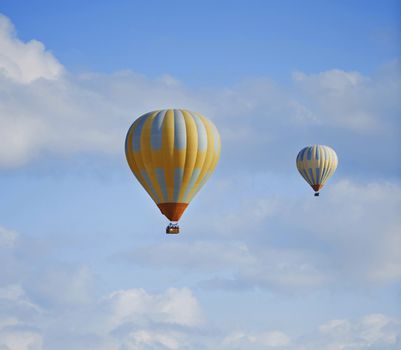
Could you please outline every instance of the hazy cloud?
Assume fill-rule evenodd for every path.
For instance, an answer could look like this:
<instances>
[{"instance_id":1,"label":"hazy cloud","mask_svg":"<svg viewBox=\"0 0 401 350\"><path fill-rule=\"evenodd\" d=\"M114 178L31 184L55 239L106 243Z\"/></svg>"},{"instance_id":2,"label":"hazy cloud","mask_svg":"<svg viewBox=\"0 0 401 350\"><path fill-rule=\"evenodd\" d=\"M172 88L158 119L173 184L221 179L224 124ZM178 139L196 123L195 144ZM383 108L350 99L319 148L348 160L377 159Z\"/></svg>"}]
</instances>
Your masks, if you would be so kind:
<instances>
[{"instance_id":1,"label":"hazy cloud","mask_svg":"<svg viewBox=\"0 0 401 350\"><path fill-rule=\"evenodd\" d=\"M299 344L301 349L320 349L324 350L339 349L368 349L385 350L396 349L401 343L401 325L399 320L382 314L370 314L357 319L340 319L332 320L318 327L318 331L312 335L313 340L307 341L303 344Z\"/></svg>"},{"instance_id":2,"label":"hazy cloud","mask_svg":"<svg viewBox=\"0 0 401 350\"><path fill-rule=\"evenodd\" d=\"M278 331L268 331L256 333L252 333L240 331L237 331L230 334L225 337L222 344L224 349L230 349L234 350L247 349L251 348L256 350L259 349L283 349L283 348L287 349L290 344L290 339L285 333Z\"/></svg>"},{"instance_id":3,"label":"hazy cloud","mask_svg":"<svg viewBox=\"0 0 401 350\"><path fill-rule=\"evenodd\" d=\"M194 222L187 230L193 238L186 241L175 242L163 241L159 243L132 248L128 253L120 252L117 259L150 268L190 270L213 273L213 277L200 283L203 287L237 289L259 286L272 289L285 289L294 292L308 288L339 286L345 287L370 284L379 285L395 283L401 279L401 261L400 242L401 223L398 213L401 203L401 186L390 183L357 183L346 179L328 185L318 200L285 196L281 198L273 197L270 190L254 193L238 190L236 202L228 204L205 198L206 202L213 203L202 215L207 218L208 229L215 234L200 241L198 237L204 237L202 222ZM220 196L217 192L209 196ZM234 191L228 187L227 192Z\"/></svg>"},{"instance_id":4,"label":"hazy cloud","mask_svg":"<svg viewBox=\"0 0 401 350\"><path fill-rule=\"evenodd\" d=\"M0 249L3 248L8 248L14 246L14 245L16 242L18 236L16 232L9 230L6 229L2 227L0 227Z\"/></svg>"}]
</instances>

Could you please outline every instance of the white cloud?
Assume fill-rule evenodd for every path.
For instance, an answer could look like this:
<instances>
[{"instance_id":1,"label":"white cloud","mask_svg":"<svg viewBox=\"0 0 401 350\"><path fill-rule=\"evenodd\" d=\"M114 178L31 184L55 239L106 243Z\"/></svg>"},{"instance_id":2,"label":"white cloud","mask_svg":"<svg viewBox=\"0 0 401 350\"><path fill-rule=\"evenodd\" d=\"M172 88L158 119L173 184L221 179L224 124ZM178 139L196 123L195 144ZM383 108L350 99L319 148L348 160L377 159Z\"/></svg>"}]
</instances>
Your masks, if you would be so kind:
<instances>
[{"instance_id":1,"label":"white cloud","mask_svg":"<svg viewBox=\"0 0 401 350\"><path fill-rule=\"evenodd\" d=\"M204 324L204 316L196 298L188 288L170 288L163 293L153 294L141 289L126 289L113 292L97 300L93 300L87 307L70 310L65 310L63 314L54 319L52 327L45 336L45 340L59 348L60 338L66 339L65 348L75 348L95 347L106 346L105 349L135 349L139 350L158 349L181 349L189 342L188 333ZM92 342L85 343L85 338L92 337ZM85 315L81 314L85 309ZM68 334L63 330L69 330Z\"/></svg>"},{"instance_id":2,"label":"white cloud","mask_svg":"<svg viewBox=\"0 0 401 350\"><path fill-rule=\"evenodd\" d=\"M173 350L182 348L183 343L184 339L183 335L178 332L174 332L170 331L164 332L149 330L139 330L130 332L124 341L121 347L124 350L141 350L162 349L166 349Z\"/></svg>"},{"instance_id":3,"label":"white cloud","mask_svg":"<svg viewBox=\"0 0 401 350\"><path fill-rule=\"evenodd\" d=\"M6 330L4 331L0 330L0 349L3 350L43 350L43 340L41 335L37 333L32 331L10 330Z\"/></svg>"},{"instance_id":4,"label":"white cloud","mask_svg":"<svg viewBox=\"0 0 401 350\"><path fill-rule=\"evenodd\" d=\"M164 294L156 295L152 295L141 289L133 289L114 292L101 302L106 308L109 315L110 329L116 328L125 323L134 323L139 324L147 320L157 323L176 325L187 327L194 327L202 324L203 316L197 301L190 290L185 288L180 289L172 288L167 290Z\"/></svg>"},{"instance_id":5,"label":"white cloud","mask_svg":"<svg viewBox=\"0 0 401 350\"><path fill-rule=\"evenodd\" d=\"M33 40L27 43L21 42L16 36L14 27L8 18L0 14L0 74L17 82L26 84L40 78L49 79L56 79L63 73L63 66L54 58L52 54L46 51L43 44L39 41Z\"/></svg>"},{"instance_id":6,"label":"white cloud","mask_svg":"<svg viewBox=\"0 0 401 350\"><path fill-rule=\"evenodd\" d=\"M42 334L36 328L34 323L31 323L32 319L36 319L41 313L40 307L32 302L26 294L22 287L17 284L0 287L0 349L9 350L38 350L42 349L43 339Z\"/></svg>"},{"instance_id":7,"label":"white cloud","mask_svg":"<svg viewBox=\"0 0 401 350\"><path fill-rule=\"evenodd\" d=\"M0 250L3 246L3 248L9 248L13 246L14 246L18 237L17 233L13 231L5 229L6 228L0 227Z\"/></svg>"},{"instance_id":8,"label":"white cloud","mask_svg":"<svg viewBox=\"0 0 401 350\"><path fill-rule=\"evenodd\" d=\"M15 251L18 247L20 243L20 237L18 233L14 231L0 226L0 266L3 266L0 270L0 288L4 285L12 285L16 282L16 278L20 273L23 267L21 262L15 255ZM5 290L0 289L0 294L5 292Z\"/></svg>"},{"instance_id":9,"label":"white cloud","mask_svg":"<svg viewBox=\"0 0 401 350\"><path fill-rule=\"evenodd\" d=\"M319 348L324 350L339 349L395 349L397 345L400 345L401 327L400 321L382 314L370 314L355 320L344 319L332 320L325 324L319 326L319 335L316 335L320 345L312 346L311 349ZM316 341L315 339L311 345Z\"/></svg>"},{"instance_id":10,"label":"white cloud","mask_svg":"<svg viewBox=\"0 0 401 350\"><path fill-rule=\"evenodd\" d=\"M338 70L332 70L316 74L307 75L300 72L294 73L294 79L302 96L307 99L305 104L309 113L314 116L318 122L350 129L356 132L370 134L377 132L391 132L389 121L400 112L400 103L395 99L395 95L401 94L400 66L398 61L388 64L387 70L392 70L394 74L391 78L383 72L375 77L366 77L357 72L349 72ZM385 106L386 102L390 104Z\"/></svg>"},{"instance_id":11,"label":"white cloud","mask_svg":"<svg viewBox=\"0 0 401 350\"><path fill-rule=\"evenodd\" d=\"M346 90L359 84L365 81L365 79L362 75L357 72L346 72L339 70L332 70L316 76L309 77L305 74L301 72L295 72L293 76L295 80L299 82L303 82L307 80L316 80L316 84L312 84L311 88L315 89L315 88L328 90L332 91L336 93L343 94Z\"/></svg>"},{"instance_id":12,"label":"white cloud","mask_svg":"<svg viewBox=\"0 0 401 350\"><path fill-rule=\"evenodd\" d=\"M226 336L223 341L223 349L256 349L271 349L276 348L281 349L285 348L287 349L291 342L289 336L284 333L280 331L268 331L256 333L239 331L236 331Z\"/></svg>"},{"instance_id":13,"label":"white cloud","mask_svg":"<svg viewBox=\"0 0 401 350\"><path fill-rule=\"evenodd\" d=\"M38 80L26 86L0 79L0 136L6 146L0 149L0 164L3 168L20 166L44 154L55 154L59 156L82 153L122 154L125 135L131 123L144 112L173 105L185 106L193 99L181 86L173 87L162 79L154 82L132 72L121 72L109 76L95 75L87 75L76 77L69 76L54 81Z\"/></svg>"},{"instance_id":14,"label":"white cloud","mask_svg":"<svg viewBox=\"0 0 401 350\"><path fill-rule=\"evenodd\" d=\"M17 300L21 298L24 294L24 293L21 287L17 285L7 285L7 286L0 288L0 297L1 299L12 300Z\"/></svg>"}]
</instances>

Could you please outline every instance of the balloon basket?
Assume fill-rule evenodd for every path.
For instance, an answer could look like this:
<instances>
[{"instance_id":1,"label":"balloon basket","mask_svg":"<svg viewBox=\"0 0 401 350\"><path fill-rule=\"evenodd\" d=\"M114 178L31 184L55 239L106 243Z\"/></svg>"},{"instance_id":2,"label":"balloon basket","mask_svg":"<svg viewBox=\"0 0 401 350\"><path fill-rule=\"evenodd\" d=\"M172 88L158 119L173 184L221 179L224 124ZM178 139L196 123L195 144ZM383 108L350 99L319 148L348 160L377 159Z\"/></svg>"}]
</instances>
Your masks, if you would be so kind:
<instances>
[{"instance_id":1,"label":"balloon basket","mask_svg":"<svg viewBox=\"0 0 401 350\"><path fill-rule=\"evenodd\" d=\"M166 228L166 234L178 234L180 232L179 225L177 224L170 223Z\"/></svg>"},{"instance_id":2,"label":"balloon basket","mask_svg":"<svg viewBox=\"0 0 401 350\"><path fill-rule=\"evenodd\" d=\"M320 195L319 192L317 192L313 195L316 197L318 197Z\"/></svg>"}]
</instances>

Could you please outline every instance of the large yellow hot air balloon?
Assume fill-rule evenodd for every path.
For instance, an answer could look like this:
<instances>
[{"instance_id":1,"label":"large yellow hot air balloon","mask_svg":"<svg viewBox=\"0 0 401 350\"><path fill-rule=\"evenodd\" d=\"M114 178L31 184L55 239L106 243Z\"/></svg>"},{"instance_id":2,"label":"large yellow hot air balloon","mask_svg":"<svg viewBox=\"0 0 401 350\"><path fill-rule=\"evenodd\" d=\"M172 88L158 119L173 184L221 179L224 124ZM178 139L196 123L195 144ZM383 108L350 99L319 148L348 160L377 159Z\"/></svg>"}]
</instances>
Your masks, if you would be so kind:
<instances>
[{"instance_id":1,"label":"large yellow hot air balloon","mask_svg":"<svg viewBox=\"0 0 401 350\"><path fill-rule=\"evenodd\" d=\"M214 124L201 114L183 109L168 109L155 111L142 115L131 125L126 137L125 150L128 163L134 175L148 193L164 215L172 222L178 221L192 199L212 174L218 161L221 147L219 134ZM179 228L177 223L170 223L166 230L167 233L179 233Z\"/></svg>"},{"instance_id":2,"label":"large yellow hot air balloon","mask_svg":"<svg viewBox=\"0 0 401 350\"><path fill-rule=\"evenodd\" d=\"M297 168L300 173L313 189L315 192L315 196L319 196L319 191L324 185L328 179L332 176L336 169L338 164L338 159L336 153L331 147L320 145L314 145L303 148L298 154L296 161Z\"/></svg>"}]
</instances>

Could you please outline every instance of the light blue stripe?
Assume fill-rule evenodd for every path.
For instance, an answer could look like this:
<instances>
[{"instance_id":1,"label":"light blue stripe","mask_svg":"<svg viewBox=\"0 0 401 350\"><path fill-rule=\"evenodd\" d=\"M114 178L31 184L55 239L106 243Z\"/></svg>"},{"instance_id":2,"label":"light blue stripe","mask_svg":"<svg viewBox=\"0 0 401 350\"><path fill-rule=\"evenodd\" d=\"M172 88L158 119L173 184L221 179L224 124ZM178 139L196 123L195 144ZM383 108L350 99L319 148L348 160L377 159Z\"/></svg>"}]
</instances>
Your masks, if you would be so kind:
<instances>
[{"instance_id":1,"label":"light blue stripe","mask_svg":"<svg viewBox=\"0 0 401 350\"><path fill-rule=\"evenodd\" d=\"M178 202L179 193L181 188L183 175L184 169L180 168L175 168L174 179L174 191L173 198L174 202Z\"/></svg>"},{"instance_id":2,"label":"light blue stripe","mask_svg":"<svg viewBox=\"0 0 401 350\"><path fill-rule=\"evenodd\" d=\"M144 179L150 190L157 202L160 202L160 200L154 188L146 171L144 170L141 171L142 176Z\"/></svg>"},{"instance_id":3,"label":"light blue stripe","mask_svg":"<svg viewBox=\"0 0 401 350\"><path fill-rule=\"evenodd\" d=\"M166 112L166 110L161 110L156 116L153 121L151 131L151 146L153 150L157 150L161 148L162 144L162 139L163 123Z\"/></svg>"},{"instance_id":4,"label":"light blue stripe","mask_svg":"<svg viewBox=\"0 0 401 350\"><path fill-rule=\"evenodd\" d=\"M304 149L303 149L300 151L299 152L297 156L297 161L300 161L298 162L302 161L302 157Z\"/></svg>"},{"instance_id":5,"label":"light blue stripe","mask_svg":"<svg viewBox=\"0 0 401 350\"><path fill-rule=\"evenodd\" d=\"M186 132L186 128L184 116L183 116L181 111L175 109L174 112L174 145L175 149L181 150L186 148L186 141L187 137Z\"/></svg>"},{"instance_id":6,"label":"light blue stripe","mask_svg":"<svg viewBox=\"0 0 401 350\"><path fill-rule=\"evenodd\" d=\"M300 158L301 151L297 154L296 161L297 162L298 162Z\"/></svg>"},{"instance_id":7,"label":"light blue stripe","mask_svg":"<svg viewBox=\"0 0 401 350\"><path fill-rule=\"evenodd\" d=\"M155 171L157 180L160 187L162 191L163 195L163 202L164 202L168 201L167 186L166 188L165 174L164 169L160 168L156 168Z\"/></svg>"},{"instance_id":8,"label":"light blue stripe","mask_svg":"<svg viewBox=\"0 0 401 350\"><path fill-rule=\"evenodd\" d=\"M316 184L320 184L321 183L321 179L320 168L315 168L316 176L316 182L317 180Z\"/></svg>"},{"instance_id":9,"label":"light blue stripe","mask_svg":"<svg viewBox=\"0 0 401 350\"><path fill-rule=\"evenodd\" d=\"M312 158L312 147L308 147L307 156L307 160L311 160Z\"/></svg>"},{"instance_id":10,"label":"light blue stripe","mask_svg":"<svg viewBox=\"0 0 401 350\"><path fill-rule=\"evenodd\" d=\"M205 127L202 122L202 121L195 113L191 113L191 115L193 118L195 122L197 128L198 140L198 150L201 151L206 151L207 149L207 133Z\"/></svg>"},{"instance_id":11,"label":"light blue stripe","mask_svg":"<svg viewBox=\"0 0 401 350\"><path fill-rule=\"evenodd\" d=\"M303 163L305 153L307 149L308 148L303 148L300 152L300 161L302 161Z\"/></svg>"},{"instance_id":12,"label":"light blue stripe","mask_svg":"<svg viewBox=\"0 0 401 350\"><path fill-rule=\"evenodd\" d=\"M308 147L305 147L304 150L302 157L302 161L306 161L306 157L308 149Z\"/></svg>"},{"instance_id":13,"label":"light blue stripe","mask_svg":"<svg viewBox=\"0 0 401 350\"><path fill-rule=\"evenodd\" d=\"M148 113L140 117L137 123L139 123L138 124L135 129L134 132L132 139L132 144L133 142L132 148L133 146L133 151L138 152L140 149L140 143L143 126L147 119L153 112L149 113Z\"/></svg>"},{"instance_id":14,"label":"light blue stripe","mask_svg":"<svg viewBox=\"0 0 401 350\"><path fill-rule=\"evenodd\" d=\"M187 200L188 195L195 183L200 173L200 169L199 168L195 168L197 169L194 169L190 180L184 195L184 201L188 201Z\"/></svg>"},{"instance_id":15,"label":"light blue stripe","mask_svg":"<svg viewBox=\"0 0 401 350\"><path fill-rule=\"evenodd\" d=\"M312 168L310 168L308 169L310 177L312 180L312 184L316 184L314 177Z\"/></svg>"},{"instance_id":16,"label":"light blue stripe","mask_svg":"<svg viewBox=\"0 0 401 350\"><path fill-rule=\"evenodd\" d=\"M128 146L129 148L128 142L129 136L131 132L132 127L133 129L134 122L130 127L127 133L125 141L125 153L128 154Z\"/></svg>"},{"instance_id":17,"label":"light blue stripe","mask_svg":"<svg viewBox=\"0 0 401 350\"><path fill-rule=\"evenodd\" d=\"M298 159L301 163L302 161L302 160L304 149L303 149L299 152L298 156L300 157Z\"/></svg>"}]
</instances>

